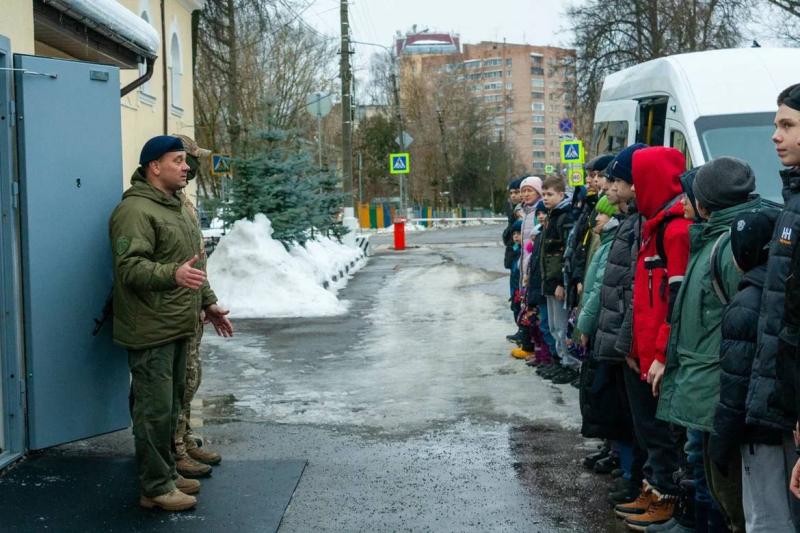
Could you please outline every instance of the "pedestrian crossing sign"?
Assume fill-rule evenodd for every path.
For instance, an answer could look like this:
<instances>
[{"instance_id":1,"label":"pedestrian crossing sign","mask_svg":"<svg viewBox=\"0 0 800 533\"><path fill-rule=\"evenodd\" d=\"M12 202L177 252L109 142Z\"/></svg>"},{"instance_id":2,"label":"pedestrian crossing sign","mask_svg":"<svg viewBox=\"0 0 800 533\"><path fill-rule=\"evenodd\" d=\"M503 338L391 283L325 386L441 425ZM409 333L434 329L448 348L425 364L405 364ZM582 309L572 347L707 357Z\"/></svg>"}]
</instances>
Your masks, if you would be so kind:
<instances>
[{"instance_id":1,"label":"pedestrian crossing sign","mask_svg":"<svg viewBox=\"0 0 800 533\"><path fill-rule=\"evenodd\" d=\"M410 155L407 153L391 153L389 158L390 168L390 174L408 174L410 171Z\"/></svg>"},{"instance_id":2,"label":"pedestrian crossing sign","mask_svg":"<svg viewBox=\"0 0 800 533\"><path fill-rule=\"evenodd\" d=\"M584 151L582 141L576 140L566 140L561 142L561 162L565 164L583 164L585 161Z\"/></svg>"},{"instance_id":3,"label":"pedestrian crossing sign","mask_svg":"<svg viewBox=\"0 0 800 533\"><path fill-rule=\"evenodd\" d=\"M231 172L230 156L225 154L213 153L212 158L211 174L214 176L225 176L230 174Z\"/></svg>"}]
</instances>

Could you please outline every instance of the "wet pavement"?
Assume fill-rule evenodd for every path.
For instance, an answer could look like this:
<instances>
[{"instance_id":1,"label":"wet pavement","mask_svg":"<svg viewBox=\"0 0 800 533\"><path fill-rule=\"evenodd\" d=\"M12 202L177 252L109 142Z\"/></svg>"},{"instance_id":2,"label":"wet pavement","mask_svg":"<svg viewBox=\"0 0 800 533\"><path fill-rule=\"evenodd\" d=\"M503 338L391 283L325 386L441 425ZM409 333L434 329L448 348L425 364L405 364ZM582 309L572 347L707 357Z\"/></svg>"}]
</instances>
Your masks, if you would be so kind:
<instances>
[{"instance_id":1,"label":"wet pavement","mask_svg":"<svg viewBox=\"0 0 800 533\"><path fill-rule=\"evenodd\" d=\"M406 236L411 249L397 253L388 248L391 236L374 236L372 258L338 295L349 303L349 312L344 316L312 319L237 320L235 339L218 339L205 332L203 384L196 400L194 425L227 459L308 459L308 465L282 522L280 532L332 531L622 531L605 500L610 479L585 472L579 461L597 445L578 436L580 419L576 389L544 382L522 363L509 357L510 344L503 337L514 330L507 304L508 278L502 266L501 225L427 231ZM133 449L129 430L62 447L56 453L103 455Z\"/></svg>"}]
</instances>

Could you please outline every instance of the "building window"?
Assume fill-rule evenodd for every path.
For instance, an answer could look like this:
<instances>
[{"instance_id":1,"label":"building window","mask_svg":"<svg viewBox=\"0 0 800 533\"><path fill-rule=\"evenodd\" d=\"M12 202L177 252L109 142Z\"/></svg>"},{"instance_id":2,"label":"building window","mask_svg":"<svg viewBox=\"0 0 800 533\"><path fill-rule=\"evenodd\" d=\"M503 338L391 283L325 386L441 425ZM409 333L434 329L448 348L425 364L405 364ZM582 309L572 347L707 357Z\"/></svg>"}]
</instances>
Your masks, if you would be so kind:
<instances>
[{"instance_id":1,"label":"building window","mask_svg":"<svg viewBox=\"0 0 800 533\"><path fill-rule=\"evenodd\" d=\"M170 49L170 63L169 68L170 72L171 98L171 105L173 113L182 113L181 102L181 89L182 67L181 49L179 40L177 34L173 33L171 38Z\"/></svg>"},{"instance_id":2,"label":"building window","mask_svg":"<svg viewBox=\"0 0 800 533\"><path fill-rule=\"evenodd\" d=\"M533 141L533 146L545 146L546 142L546 140L542 138L534 138Z\"/></svg>"},{"instance_id":3,"label":"building window","mask_svg":"<svg viewBox=\"0 0 800 533\"><path fill-rule=\"evenodd\" d=\"M531 98L535 100L543 100L545 96L543 92L532 92L531 94Z\"/></svg>"},{"instance_id":4,"label":"building window","mask_svg":"<svg viewBox=\"0 0 800 533\"><path fill-rule=\"evenodd\" d=\"M476 68L480 67L481 61L479 60L470 60L464 62L464 67L468 69Z\"/></svg>"},{"instance_id":5,"label":"building window","mask_svg":"<svg viewBox=\"0 0 800 533\"><path fill-rule=\"evenodd\" d=\"M506 73L506 77L512 77L512 70L507 70Z\"/></svg>"},{"instance_id":6,"label":"building window","mask_svg":"<svg viewBox=\"0 0 800 533\"><path fill-rule=\"evenodd\" d=\"M532 122L535 123L544 123L545 121L545 116L543 115L533 115L532 118Z\"/></svg>"},{"instance_id":7,"label":"building window","mask_svg":"<svg viewBox=\"0 0 800 533\"><path fill-rule=\"evenodd\" d=\"M534 66L541 66L543 63L543 57L540 55L531 54L530 59L531 57L531 65Z\"/></svg>"},{"instance_id":8,"label":"building window","mask_svg":"<svg viewBox=\"0 0 800 533\"><path fill-rule=\"evenodd\" d=\"M533 127L532 129L532 133L535 134L545 135L546 133L546 129L543 127Z\"/></svg>"},{"instance_id":9,"label":"building window","mask_svg":"<svg viewBox=\"0 0 800 533\"><path fill-rule=\"evenodd\" d=\"M539 78L532 78L531 81L532 87L537 88L543 88L545 87L545 83L543 79Z\"/></svg>"},{"instance_id":10,"label":"building window","mask_svg":"<svg viewBox=\"0 0 800 533\"><path fill-rule=\"evenodd\" d=\"M501 71L490 71L486 72L483 72L482 77L485 78L502 78L503 76L503 72Z\"/></svg>"},{"instance_id":11,"label":"building window","mask_svg":"<svg viewBox=\"0 0 800 533\"><path fill-rule=\"evenodd\" d=\"M494 58L490 59L484 60L482 66L484 67L501 65L502 63L502 59L498 58Z\"/></svg>"},{"instance_id":12,"label":"building window","mask_svg":"<svg viewBox=\"0 0 800 533\"><path fill-rule=\"evenodd\" d=\"M535 111L544 111L545 107L544 103L537 102L533 102L532 105L532 110Z\"/></svg>"},{"instance_id":13,"label":"building window","mask_svg":"<svg viewBox=\"0 0 800 533\"><path fill-rule=\"evenodd\" d=\"M487 83L483 85L483 89L488 91L491 90L501 90L503 85L502 82L493 82L491 83Z\"/></svg>"},{"instance_id":14,"label":"building window","mask_svg":"<svg viewBox=\"0 0 800 533\"><path fill-rule=\"evenodd\" d=\"M531 67L531 75L538 75L543 76L544 74L544 69L541 67Z\"/></svg>"},{"instance_id":15,"label":"building window","mask_svg":"<svg viewBox=\"0 0 800 533\"><path fill-rule=\"evenodd\" d=\"M535 161L531 164L535 170L543 171L546 164L542 161Z\"/></svg>"},{"instance_id":16,"label":"building window","mask_svg":"<svg viewBox=\"0 0 800 533\"><path fill-rule=\"evenodd\" d=\"M509 83L506 83L506 90L512 90L513 88L513 84L511 82L507 82Z\"/></svg>"},{"instance_id":17,"label":"building window","mask_svg":"<svg viewBox=\"0 0 800 533\"><path fill-rule=\"evenodd\" d=\"M506 61L506 66L512 66L512 60L511 58L507 58Z\"/></svg>"}]
</instances>

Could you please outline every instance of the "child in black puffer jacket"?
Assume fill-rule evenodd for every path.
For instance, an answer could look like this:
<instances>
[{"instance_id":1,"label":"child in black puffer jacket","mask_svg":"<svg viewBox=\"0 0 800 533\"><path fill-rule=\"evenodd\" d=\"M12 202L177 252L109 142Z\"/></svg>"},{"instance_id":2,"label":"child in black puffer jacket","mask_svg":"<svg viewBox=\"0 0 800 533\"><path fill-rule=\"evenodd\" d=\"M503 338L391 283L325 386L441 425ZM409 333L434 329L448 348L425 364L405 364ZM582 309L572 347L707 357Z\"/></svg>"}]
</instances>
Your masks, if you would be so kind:
<instances>
[{"instance_id":1,"label":"child in black puffer jacket","mask_svg":"<svg viewBox=\"0 0 800 533\"><path fill-rule=\"evenodd\" d=\"M741 490L742 509L725 509L726 514L735 521L737 515L745 520L747 531L762 531L793 530L789 506L788 483L779 475L772 476L777 480L772 490L760 482L761 477L751 477L759 467L755 458L755 447L781 445L781 431L746 423L746 401L757 344L758 322L765 280L769 246L777 216L776 210L764 210L759 212L745 213L734 221L731 230L731 248L736 265L744 274L737 291L724 312L722 322L720 397L714 416L714 431L710 437L708 453L716 468L725 475L727 490Z\"/></svg>"}]
</instances>

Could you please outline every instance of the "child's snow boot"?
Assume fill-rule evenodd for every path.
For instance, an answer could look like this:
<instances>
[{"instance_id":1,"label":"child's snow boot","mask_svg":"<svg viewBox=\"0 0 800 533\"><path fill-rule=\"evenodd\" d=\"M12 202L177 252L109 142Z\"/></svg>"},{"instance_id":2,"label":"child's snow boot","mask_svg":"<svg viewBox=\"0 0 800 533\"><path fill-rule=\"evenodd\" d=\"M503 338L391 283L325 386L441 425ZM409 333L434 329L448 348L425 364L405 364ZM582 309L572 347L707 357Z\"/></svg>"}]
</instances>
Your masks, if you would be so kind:
<instances>
[{"instance_id":1,"label":"child's snow boot","mask_svg":"<svg viewBox=\"0 0 800 533\"><path fill-rule=\"evenodd\" d=\"M516 359L525 359L529 357L534 355L534 351L527 351L520 347L518 347L511 350L511 356Z\"/></svg>"}]
</instances>

